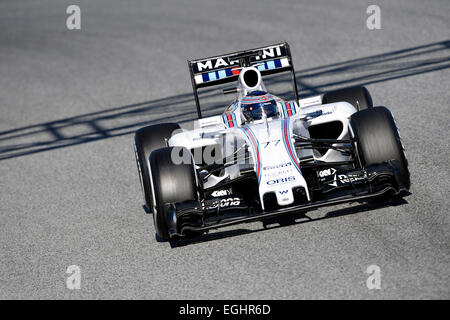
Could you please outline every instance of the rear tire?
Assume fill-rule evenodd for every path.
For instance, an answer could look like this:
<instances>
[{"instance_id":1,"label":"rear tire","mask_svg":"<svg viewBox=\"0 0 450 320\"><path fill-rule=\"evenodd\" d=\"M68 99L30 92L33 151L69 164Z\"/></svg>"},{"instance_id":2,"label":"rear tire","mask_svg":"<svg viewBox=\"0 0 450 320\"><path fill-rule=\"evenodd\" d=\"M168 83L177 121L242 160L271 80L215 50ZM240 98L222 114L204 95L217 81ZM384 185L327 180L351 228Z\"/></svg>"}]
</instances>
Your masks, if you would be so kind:
<instances>
[{"instance_id":1,"label":"rear tire","mask_svg":"<svg viewBox=\"0 0 450 320\"><path fill-rule=\"evenodd\" d=\"M322 99L323 104L339 102L347 102L353 105L358 111L367 109L373 107L372 99L368 90L363 86L358 86L354 87L346 88L325 93Z\"/></svg>"},{"instance_id":2,"label":"rear tire","mask_svg":"<svg viewBox=\"0 0 450 320\"><path fill-rule=\"evenodd\" d=\"M350 123L351 129L353 133L360 161L363 167L374 164L395 160L398 167L400 180L405 187L409 190L410 186L410 174L408 168L408 163L404 151L400 136L394 119L390 111L384 107L375 107L369 109L358 111L351 116Z\"/></svg>"},{"instance_id":3,"label":"rear tire","mask_svg":"<svg viewBox=\"0 0 450 320\"><path fill-rule=\"evenodd\" d=\"M156 234L163 240L169 240L169 229L167 212L164 204L181 202L191 200L198 200L198 193L196 172L192 158L191 163L187 164L183 163L179 164L173 164L171 155L173 147L159 149L153 151L150 157L150 162L151 178L155 200L153 211L154 222ZM183 148L183 152L191 153L188 149Z\"/></svg>"},{"instance_id":4,"label":"rear tire","mask_svg":"<svg viewBox=\"0 0 450 320\"><path fill-rule=\"evenodd\" d=\"M163 123L142 128L136 131L135 136L135 152L139 175L143 192L146 205L149 210L152 210L152 193L150 181L149 160L150 155L154 150L166 147L166 139L170 138L175 130L180 129L179 125L175 123Z\"/></svg>"}]
</instances>

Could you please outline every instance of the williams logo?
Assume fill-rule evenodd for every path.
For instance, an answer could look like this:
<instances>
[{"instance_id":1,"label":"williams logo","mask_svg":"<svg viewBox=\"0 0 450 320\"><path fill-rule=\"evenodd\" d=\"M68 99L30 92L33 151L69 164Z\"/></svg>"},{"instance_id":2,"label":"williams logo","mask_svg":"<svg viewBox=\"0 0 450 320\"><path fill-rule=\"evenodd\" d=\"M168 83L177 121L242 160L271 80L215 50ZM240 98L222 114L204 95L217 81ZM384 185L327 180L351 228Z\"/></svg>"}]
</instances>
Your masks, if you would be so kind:
<instances>
[{"instance_id":1,"label":"williams logo","mask_svg":"<svg viewBox=\"0 0 450 320\"><path fill-rule=\"evenodd\" d=\"M292 166L292 163L290 162L286 163L270 166L264 167L263 168L264 172L266 170L271 170L275 169L284 168Z\"/></svg>"}]
</instances>

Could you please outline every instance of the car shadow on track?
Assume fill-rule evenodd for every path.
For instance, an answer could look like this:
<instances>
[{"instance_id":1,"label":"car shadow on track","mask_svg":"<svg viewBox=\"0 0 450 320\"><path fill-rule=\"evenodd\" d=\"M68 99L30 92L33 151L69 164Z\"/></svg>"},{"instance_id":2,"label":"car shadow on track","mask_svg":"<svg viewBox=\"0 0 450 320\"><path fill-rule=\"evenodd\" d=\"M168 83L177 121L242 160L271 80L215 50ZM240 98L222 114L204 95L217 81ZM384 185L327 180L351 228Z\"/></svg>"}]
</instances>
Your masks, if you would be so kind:
<instances>
[{"instance_id":1,"label":"car shadow on track","mask_svg":"<svg viewBox=\"0 0 450 320\"><path fill-rule=\"evenodd\" d=\"M395 197L391 199L379 200L375 199L347 207L334 210L328 212L323 216L315 218L307 212L301 212L269 219L261 221L262 225L262 228L254 229L251 230L242 228L223 231L214 231L195 237L180 238L175 240L169 241L171 248L174 248L203 243L207 242L231 237L240 236L257 232L261 232L289 226L296 225L345 216L385 208L409 204L403 197ZM406 196L411 195L408 192Z\"/></svg>"},{"instance_id":2,"label":"car shadow on track","mask_svg":"<svg viewBox=\"0 0 450 320\"><path fill-rule=\"evenodd\" d=\"M8 130L0 132L0 161L28 155L131 134L141 127L157 123L175 121L184 124L196 119L195 103L192 93L184 93L178 95L99 111ZM357 85L367 85L416 75L450 68L450 40L447 40L385 53L296 71L296 78L302 97L319 94L332 89ZM206 108L205 113L221 113L224 107L211 105ZM218 90L213 89L205 91L206 97L221 94ZM276 79L268 83L268 88L272 84L277 85Z\"/></svg>"}]
</instances>

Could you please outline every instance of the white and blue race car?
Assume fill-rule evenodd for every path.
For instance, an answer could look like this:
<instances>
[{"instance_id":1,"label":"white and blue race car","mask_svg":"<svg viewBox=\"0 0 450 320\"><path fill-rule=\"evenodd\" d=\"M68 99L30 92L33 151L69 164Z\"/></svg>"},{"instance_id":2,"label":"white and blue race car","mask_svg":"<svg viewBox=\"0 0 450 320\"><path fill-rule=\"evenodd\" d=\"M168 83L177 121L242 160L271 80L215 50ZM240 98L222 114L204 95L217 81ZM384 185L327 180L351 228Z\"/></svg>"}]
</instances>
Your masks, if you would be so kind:
<instances>
[{"instance_id":1,"label":"white and blue race car","mask_svg":"<svg viewBox=\"0 0 450 320\"><path fill-rule=\"evenodd\" d=\"M156 234L164 240L189 234L200 234L211 229L305 211L319 207L379 197L404 194L410 187L408 164L394 118L387 108L379 106L374 107L368 90L363 87L346 88L299 100L290 49L286 42L275 45L218 56L188 61L198 115L194 129L183 131L177 123L158 124L139 129L135 135L135 151L142 188L147 208L153 212ZM201 112L198 89L234 82L235 87L223 89L223 93L236 95L222 114L204 118ZM290 72L295 99L284 100L268 91L263 81L263 76Z\"/></svg>"}]
</instances>

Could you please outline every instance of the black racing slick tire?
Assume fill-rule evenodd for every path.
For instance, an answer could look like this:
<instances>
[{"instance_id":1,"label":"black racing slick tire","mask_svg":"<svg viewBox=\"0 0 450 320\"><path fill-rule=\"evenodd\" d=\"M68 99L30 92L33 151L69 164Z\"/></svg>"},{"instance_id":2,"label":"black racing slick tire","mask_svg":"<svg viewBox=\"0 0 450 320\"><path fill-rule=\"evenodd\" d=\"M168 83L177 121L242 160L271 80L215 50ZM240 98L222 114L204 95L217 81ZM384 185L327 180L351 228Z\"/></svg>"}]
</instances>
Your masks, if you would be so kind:
<instances>
[{"instance_id":1,"label":"black racing slick tire","mask_svg":"<svg viewBox=\"0 0 450 320\"><path fill-rule=\"evenodd\" d=\"M146 206L150 211L152 208L152 193L150 180L149 161L150 154L155 150L162 148L167 147L166 140L170 138L175 130L180 129L179 125L175 123L165 123L144 127L136 131L135 136L135 152L139 176Z\"/></svg>"},{"instance_id":2,"label":"black racing slick tire","mask_svg":"<svg viewBox=\"0 0 450 320\"><path fill-rule=\"evenodd\" d=\"M354 138L359 159L363 167L370 165L394 160L399 170L399 178L404 187L409 190L410 186L410 174L408 168L408 163L404 151L400 136L394 119L390 111L384 107L375 107L368 109L359 111L353 114L350 119L351 130Z\"/></svg>"},{"instance_id":3,"label":"black racing slick tire","mask_svg":"<svg viewBox=\"0 0 450 320\"><path fill-rule=\"evenodd\" d=\"M372 99L368 90L363 86L356 86L332 91L325 93L322 99L323 104L339 102L347 102L353 105L358 111L367 109L373 107Z\"/></svg>"},{"instance_id":4,"label":"black racing slick tire","mask_svg":"<svg viewBox=\"0 0 450 320\"><path fill-rule=\"evenodd\" d=\"M198 200L198 182L195 168L192 157L190 163L185 163L175 164L172 160L172 151L175 149L176 154L183 152L190 155L190 151L183 147L170 147L156 150L150 155L150 165L152 185L155 199L153 214L156 234L163 240L169 240L169 217L165 205L169 203L174 203L192 200Z\"/></svg>"}]
</instances>

